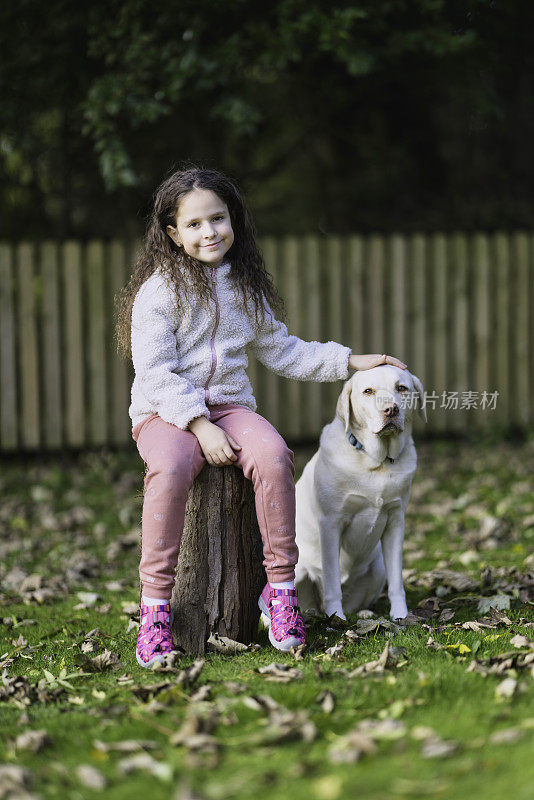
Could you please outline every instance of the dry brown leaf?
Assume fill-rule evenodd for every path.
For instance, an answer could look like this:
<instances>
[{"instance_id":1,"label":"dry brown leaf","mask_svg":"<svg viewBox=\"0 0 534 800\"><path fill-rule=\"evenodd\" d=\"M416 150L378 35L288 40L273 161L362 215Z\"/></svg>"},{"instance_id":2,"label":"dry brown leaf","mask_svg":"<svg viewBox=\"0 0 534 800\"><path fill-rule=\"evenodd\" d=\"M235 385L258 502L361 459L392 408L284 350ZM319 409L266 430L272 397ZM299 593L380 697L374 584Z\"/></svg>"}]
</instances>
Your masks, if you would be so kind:
<instances>
[{"instance_id":1,"label":"dry brown leaf","mask_svg":"<svg viewBox=\"0 0 534 800\"><path fill-rule=\"evenodd\" d=\"M336 764L347 763L356 763L363 755L370 754L374 754L377 750L377 746L375 742L372 738L357 730L354 730L342 737L331 746L328 751L328 757L331 762Z\"/></svg>"},{"instance_id":2,"label":"dry brown leaf","mask_svg":"<svg viewBox=\"0 0 534 800\"><path fill-rule=\"evenodd\" d=\"M19 798L22 800L31 800L35 796L28 793L27 789L32 787L34 779L33 773L25 767L12 764L0 764L0 786L2 789L1 797L12 798L10 797Z\"/></svg>"},{"instance_id":3,"label":"dry brown leaf","mask_svg":"<svg viewBox=\"0 0 534 800\"><path fill-rule=\"evenodd\" d=\"M300 661L304 660L304 652L306 649L306 643L303 643L295 647L296 646L290 647L290 653L292 654L296 661Z\"/></svg>"},{"instance_id":4,"label":"dry brown leaf","mask_svg":"<svg viewBox=\"0 0 534 800\"><path fill-rule=\"evenodd\" d=\"M259 695L245 696L242 699L243 704L252 709L258 711L272 711L280 708L280 704L268 695L260 694Z\"/></svg>"},{"instance_id":5,"label":"dry brown leaf","mask_svg":"<svg viewBox=\"0 0 534 800\"><path fill-rule=\"evenodd\" d=\"M511 727L492 733L487 741L492 744L503 744L512 743L516 741L524 735L523 729L519 727Z\"/></svg>"},{"instance_id":6,"label":"dry brown leaf","mask_svg":"<svg viewBox=\"0 0 534 800\"><path fill-rule=\"evenodd\" d=\"M424 740L420 751L422 758L442 758L447 757L455 753L458 749L458 743L451 740L447 741L443 740L436 736L434 736Z\"/></svg>"},{"instance_id":7,"label":"dry brown leaf","mask_svg":"<svg viewBox=\"0 0 534 800\"><path fill-rule=\"evenodd\" d=\"M496 699L500 700L509 699L514 696L517 690L518 684L517 679L510 677L499 683L495 690L495 695Z\"/></svg>"},{"instance_id":8,"label":"dry brown leaf","mask_svg":"<svg viewBox=\"0 0 534 800\"><path fill-rule=\"evenodd\" d=\"M310 742L316 738L317 734L317 730L314 724L310 719L307 711L303 710L289 710L282 707L278 707L270 712L266 721L267 729L262 738L262 742L271 744L284 741L299 740Z\"/></svg>"},{"instance_id":9,"label":"dry brown leaf","mask_svg":"<svg viewBox=\"0 0 534 800\"><path fill-rule=\"evenodd\" d=\"M173 745L183 744L187 747L190 747L190 743L193 738L202 735L207 735L211 736L219 723L221 715L218 709L214 705L204 704L204 706L197 705L189 707L185 718L181 728L170 737L170 743ZM196 746L191 749L200 749Z\"/></svg>"},{"instance_id":10,"label":"dry brown leaf","mask_svg":"<svg viewBox=\"0 0 534 800\"><path fill-rule=\"evenodd\" d=\"M101 740L95 739L93 742L93 746L100 752L106 753L110 751L113 751L125 753L133 753L150 749L154 749L158 746L156 742L152 740L126 740L110 742L102 742Z\"/></svg>"},{"instance_id":11,"label":"dry brown leaf","mask_svg":"<svg viewBox=\"0 0 534 800\"><path fill-rule=\"evenodd\" d=\"M194 703L203 702L209 700L211 695L212 689L212 684L205 684L198 688L190 697L191 702Z\"/></svg>"},{"instance_id":12,"label":"dry brown leaf","mask_svg":"<svg viewBox=\"0 0 534 800\"><path fill-rule=\"evenodd\" d=\"M172 768L169 764L156 761L152 756L145 752L141 752L128 758L123 759L119 761L117 767L122 774L127 775L136 771L142 771L147 772L161 780L168 781L172 778Z\"/></svg>"},{"instance_id":13,"label":"dry brown leaf","mask_svg":"<svg viewBox=\"0 0 534 800\"><path fill-rule=\"evenodd\" d=\"M406 736L406 727L404 723L398 720L387 718L382 720L364 719L357 725L356 730L367 735L376 740L396 740Z\"/></svg>"},{"instance_id":14,"label":"dry brown leaf","mask_svg":"<svg viewBox=\"0 0 534 800\"><path fill-rule=\"evenodd\" d=\"M99 770L93 766L85 764L81 764L76 769L76 775L79 782L86 787L96 791L101 791L107 787L108 783L106 776Z\"/></svg>"},{"instance_id":15,"label":"dry brown leaf","mask_svg":"<svg viewBox=\"0 0 534 800\"><path fill-rule=\"evenodd\" d=\"M257 668L257 672L265 676L269 681L286 683L293 680L301 678L303 674L301 670L286 664L273 662L270 664L263 667Z\"/></svg>"},{"instance_id":16,"label":"dry brown leaf","mask_svg":"<svg viewBox=\"0 0 534 800\"><path fill-rule=\"evenodd\" d=\"M335 704L335 697L333 693L329 690L326 689L321 692L317 698L317 703L320 705L323 712L329 714L334 710Z\"/></svg>"},{"instance_id":17,"label":"dry brown leaf","mask_svg":"<svg viewBox=\"0 0 534 800\"><path fill-rule=\"evenodd\" d=\"M15 748L18 750L29 750L35 753L39 752L47 745L51 743L51 739L50 738L45 730L29 730L16 737L15 744Z\"/></svg>"},{"instance_id":18,"label":"dry brown leaf","mask_svg":"<svg viewBox=\"0 0 534 800\"><path fill-rule=\"evenodd\" d=\"M382 674L386 668L393 668L397 666L398 660L397 656L390 655L390 641L388 640L384 649L378 660L364 663L348 674L349 678L359 677L359 676L373 673L374 674Z\"/></svg>"},{"instance_id":19,"label":"dry brown leaf","mask_svg":"<svg viewBox=\"0 0 534 800\"><path fill-rule=\"evenodd\" d=\"M212 632L207 641L210 650L225 653L236 654L234 653L241 652L254 651L260 648L260 645L256 643L252 643L247 645L224 636L221 636L215 632Z\"/></svg>"},{"instance_id":20,"label":"dry brown leaf","mask_svg":"<svg viewBox=\"0 0 534 800\"><path fill-rule=\"evenodd\" d=\"M533 648L534 644L528 637L518 634L511 639L510 642L514 647L519 648Z\"/></svg>"}]
</instances>

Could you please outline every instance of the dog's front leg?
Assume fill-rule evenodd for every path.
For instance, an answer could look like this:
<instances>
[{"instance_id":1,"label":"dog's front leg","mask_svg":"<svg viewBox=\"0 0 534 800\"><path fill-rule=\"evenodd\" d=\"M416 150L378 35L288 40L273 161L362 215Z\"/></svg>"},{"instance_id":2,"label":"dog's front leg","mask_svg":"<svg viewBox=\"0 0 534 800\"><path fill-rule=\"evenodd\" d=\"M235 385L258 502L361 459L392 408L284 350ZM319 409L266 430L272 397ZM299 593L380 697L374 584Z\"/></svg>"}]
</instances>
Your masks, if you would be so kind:
<instances>
[{"instance_id":1,"label":"dog's front leg","mask_svg":"<svg viewBox=\"0 0 534 800\"><path fill-rule=\"evenodd\" d=\"M404 510L402 506L396 506L390 511L384 532L381 539L382 548L385 565L388 587L388 595L390 602L390 618L395 619L405 618L408 613L402 575L402 556L404 536Z\"/></svg>"},{"instance_id":2,"label":"dog's front leg","mask_svg":"<svg viewBox=\"0 0 534 800\"><path fill-rule=\"evenodd\" d=\"M346 619L342 606L342 594L340 572L340 540L341 536L340 521L321 515L319 521L322 561L322 571L324 594L324 609L327 616L335 614L342 619Z\"/></svg>"}]
</instances>

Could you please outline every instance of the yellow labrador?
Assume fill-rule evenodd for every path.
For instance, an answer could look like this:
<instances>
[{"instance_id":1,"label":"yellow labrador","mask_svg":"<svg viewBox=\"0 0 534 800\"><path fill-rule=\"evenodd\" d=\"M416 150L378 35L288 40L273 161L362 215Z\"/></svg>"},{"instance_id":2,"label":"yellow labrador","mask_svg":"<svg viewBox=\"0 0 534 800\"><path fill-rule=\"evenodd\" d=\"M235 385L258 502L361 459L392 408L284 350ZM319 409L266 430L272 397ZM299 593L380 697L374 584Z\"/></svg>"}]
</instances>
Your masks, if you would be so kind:
<instances>
[{"instance_id":1,"label":"yellow labrador","mask_svg":"<svg viewBox=\"0 0 534 800\"><path fill-rule=\"evenodd\" d=\"M306 465L296 485L296 538L299 554L295 580L301 608L319 607L328 615L336 614L344 620L345 614L372 605L384 588L387 579L391 619L404 618L408 614L402 577L402 552L404 536L404 519L417 462L412 435L412 418L415 408L426 423L422 381L407 371L388 364L367 370L358 371L346 382L339 397L334 420L323 428L320 439L320 448Z\"/></svg>"}]
</instances>

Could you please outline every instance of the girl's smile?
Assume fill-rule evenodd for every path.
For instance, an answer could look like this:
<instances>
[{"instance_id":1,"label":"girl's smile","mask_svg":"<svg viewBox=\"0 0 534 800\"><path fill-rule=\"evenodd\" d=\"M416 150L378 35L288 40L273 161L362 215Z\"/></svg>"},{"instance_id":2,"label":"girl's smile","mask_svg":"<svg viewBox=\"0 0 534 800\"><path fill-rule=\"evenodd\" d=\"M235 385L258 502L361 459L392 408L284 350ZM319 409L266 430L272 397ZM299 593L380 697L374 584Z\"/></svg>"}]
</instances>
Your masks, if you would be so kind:
<instances>
[{"instance_id":1,"label":"girl's smile","mask_svg":"<svg viewBox=\"0 0 534 800\"><path fill-rule=\"evenodd\" d=\"M186 253L200 261L215 267L220 265L234 241L234 235L227 205L211 190L203 189L192 189L180 202L176 219L176 227L167 226L167 232L171 238L178 246L183 247Z\"/></svg>"}]
</instances>

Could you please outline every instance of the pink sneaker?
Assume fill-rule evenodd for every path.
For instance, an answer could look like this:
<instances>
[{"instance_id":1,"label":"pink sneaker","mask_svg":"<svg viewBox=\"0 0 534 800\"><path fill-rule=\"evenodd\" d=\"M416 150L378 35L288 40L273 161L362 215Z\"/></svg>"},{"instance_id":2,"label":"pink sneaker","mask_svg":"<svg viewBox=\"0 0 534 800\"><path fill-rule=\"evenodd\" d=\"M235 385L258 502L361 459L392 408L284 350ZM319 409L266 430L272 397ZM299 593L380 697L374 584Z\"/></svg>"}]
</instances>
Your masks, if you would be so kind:
<instances>
[{"instance_id":1,"label":"pink sneaker","mask_svg":"<svg viewBox=\"0 0 534 800\"><path fill-rule=\"evenodd\" d=\"M262 617L269 630L269 640L276 649L287 652L294 646L298 646L305 643L305 626L298 605L298 595L296 589L272 589L267 582L258 601L259 608L262 612ZM271 604L273 598L279 598L283 601L279 604Z\"/></svg>"},{"instance_id":2,"label":"pink sneaker","mask_svg":"<svg viewBox=\"0 0 534 800\"><path fill-rule=\"evenodd\" d=\"M140 610L141 620L146 613L144 621L139 628L136 652L136 657L139 665L146 668L151 667L154 663L163 661L164 656L174 650L171 629L174 616L169 603L162 601L161 605L151 606L141 605Z\"/></svg>"}]
</instances>

